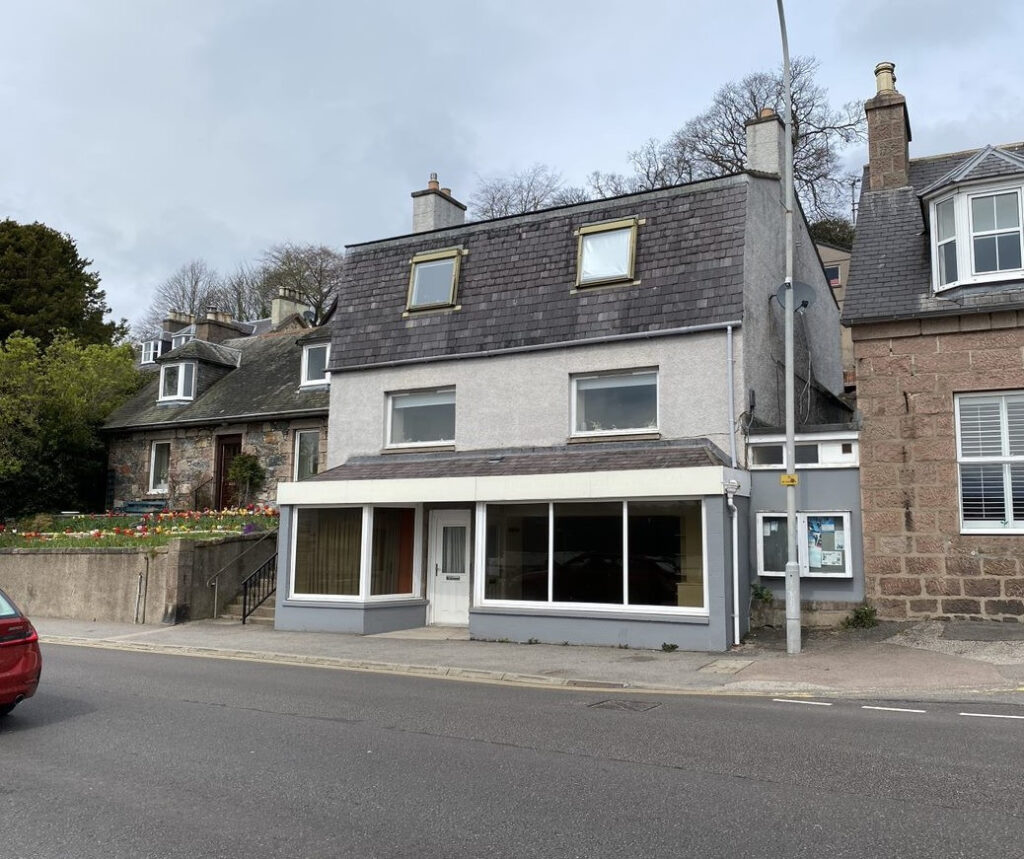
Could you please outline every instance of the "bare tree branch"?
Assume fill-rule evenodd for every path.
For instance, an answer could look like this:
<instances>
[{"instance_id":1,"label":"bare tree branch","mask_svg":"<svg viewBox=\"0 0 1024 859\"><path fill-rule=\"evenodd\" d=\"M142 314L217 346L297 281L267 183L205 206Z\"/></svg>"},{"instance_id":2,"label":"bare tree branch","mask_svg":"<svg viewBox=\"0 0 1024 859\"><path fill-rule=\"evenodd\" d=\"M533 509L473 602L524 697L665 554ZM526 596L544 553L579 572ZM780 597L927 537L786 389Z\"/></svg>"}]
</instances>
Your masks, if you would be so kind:
<instances>
[{"instance_id":1,"label":"bare tree branch","mask_svg":"<svg viewBox=\"0 0 1024 859\"><path fill-rule=\"evenodd\" d=\"M299 245L288 243L272 247L264 255L264 282L276 293L281 286L293 291L314 311L313 325L320 325L340 287L344 261L342 254L326 246L320 245Z\"/></svg>"}]
</instances>

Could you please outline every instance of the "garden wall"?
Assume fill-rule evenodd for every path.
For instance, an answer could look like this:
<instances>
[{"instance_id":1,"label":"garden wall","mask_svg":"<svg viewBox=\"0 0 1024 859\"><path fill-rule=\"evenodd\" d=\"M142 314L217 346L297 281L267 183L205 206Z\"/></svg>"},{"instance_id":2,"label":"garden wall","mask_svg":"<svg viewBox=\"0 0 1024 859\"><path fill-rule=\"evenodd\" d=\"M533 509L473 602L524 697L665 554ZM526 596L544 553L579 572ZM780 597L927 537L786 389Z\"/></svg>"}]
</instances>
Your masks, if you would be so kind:
<instances>
[{"instance_id":1,"label":"garden wall","mask_svg":"<svg viewBox=\"0 0 1024 859\"><path fill-rule=\"evenodd\" d=\"M201 541L177 539L164 546L144 548L0 549L0 585L29 616L146 624L175 623L214 616L214 589L207 586L208 579L220 570L217 609L221 609L239 593L241 581L276 552L276 532L236 535Z\"/></svg>"}]
</instances>

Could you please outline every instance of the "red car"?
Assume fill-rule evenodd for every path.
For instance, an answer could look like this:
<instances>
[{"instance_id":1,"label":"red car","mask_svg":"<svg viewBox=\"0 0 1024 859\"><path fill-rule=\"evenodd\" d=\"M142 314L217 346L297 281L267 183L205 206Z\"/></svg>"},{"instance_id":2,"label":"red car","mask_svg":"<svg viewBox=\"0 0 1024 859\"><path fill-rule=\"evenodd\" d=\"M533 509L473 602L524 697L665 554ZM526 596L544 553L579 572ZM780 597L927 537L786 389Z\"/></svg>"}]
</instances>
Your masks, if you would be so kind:
<instances>
[{"instance_id":1,"label":"red car","mask_svg":"<svg viewBox=\"0 0 1024 859\"><path fill-rule=\"evenodd\" d=\"M37 633L28 619L14 604L4 592L0 589L0 717L6 716L21 701L32 696L36 691L40 677L42 663Z\"/></svg>"}]
</instances>

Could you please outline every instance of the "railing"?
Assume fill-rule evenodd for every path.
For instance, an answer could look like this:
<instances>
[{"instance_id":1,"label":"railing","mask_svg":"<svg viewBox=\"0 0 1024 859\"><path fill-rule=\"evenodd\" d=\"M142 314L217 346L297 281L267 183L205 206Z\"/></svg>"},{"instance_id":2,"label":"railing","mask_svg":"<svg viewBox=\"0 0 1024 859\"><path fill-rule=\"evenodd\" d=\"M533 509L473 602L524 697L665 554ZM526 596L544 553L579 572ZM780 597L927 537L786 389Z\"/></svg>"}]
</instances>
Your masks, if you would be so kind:
<instances>
[{"instance_id":1,"label":"railing","mask_svg":"<svg viewBox=\"0 0 1024 859\"><path fill-rule=\"evenodd\" d=\"M277 553L276 553L242 582L243 603L242 608L242 623L245 624L247 618L268 598L276 591L277 560Z\"/></svg>"},{"instance_id":2,"label":"railing","mask_svg":"<svg viewBox=\"0 0 1024 859\"><path fill-rule=\"evenodd\" d=\"M267 532L224 565L207 580L206 585L214 588L213 611L212 616L215 618L219 616L218 612L219 608L219 577L230 568L237 564L239 560L255 548L259 546L268 538L272 537L276 538L277 534L277 530L272 530Z\"/></svg>"}]
</instances>

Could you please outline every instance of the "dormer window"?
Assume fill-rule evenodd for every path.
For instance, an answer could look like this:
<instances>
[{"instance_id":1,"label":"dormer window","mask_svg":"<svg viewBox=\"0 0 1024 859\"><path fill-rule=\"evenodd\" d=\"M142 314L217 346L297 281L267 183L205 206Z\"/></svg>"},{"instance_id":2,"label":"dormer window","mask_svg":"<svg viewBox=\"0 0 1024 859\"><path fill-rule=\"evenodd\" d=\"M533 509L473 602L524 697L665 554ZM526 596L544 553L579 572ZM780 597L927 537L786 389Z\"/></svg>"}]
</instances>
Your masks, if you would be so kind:
<instances>
[{"instance_id":1,"label":"dormer window","mask_svg":"<svg viewBox=\"0 0 1024 859\"><path fill-rule=\"evenodd\" d=\"M141 360L140 364L150 364L155 363L156 358L160 356L161 352L161 342L158 338L154 340L147 341L142 344Z\"/></svg>"},{"instance_id":2,"label":"dormer window","mask_svg":"<svg viewBox=\"0 0 1024 859\"><path fill-rule=\"evenodd\" d=\"M449 248L417 255L411 260L411 269L407 305L407 310L412 311L450 307L455 305L461 258L465 252L459 248Z\"/></svg>"},{"instance_id":3,"label":"dormer window","mask_svg":"<svg viewBox=\"0 0 1024 859\"><path fill-rule=\"evenodd\" d=\"M577 232L579 238L577 268L577 286L589 286L633 280L635 257L637 225L644 222L632 218L582 226Z\"/></svg>"},{"instance_id":4,"label":"dormer window","mask_svg":"<svg viewBox=\"0 0 1024 859\"><path fill-rule=\"evenodd\" d=\"M325 385L328 381L327 368L330 347L327 343L304 346L302 356L301 386Z\"/></svg>"},{"instance_id":5,"label":"dormer window","mask_svg":"<svg viewBox=\"0 0 1024 859\"><path fill-rule=\"evenodd\" d=\"M195 339L195 333L180 333L172 336L171 348L176 349Z\"/></svg>"},{"instance_id":6,"label":"dormer window","mask_svg":"<svg viewBox=\"0 0 1024 859\"><path fill-rule=\"evenodd\" d=\"M1016 187L962 191L933 203L931 209L932 220L934 288L938 291L954 286L977 284L1024 277L1022 235L1021 187Z\"/></svg>"},{"instance_id":7,"label":"dormer window","mask_svg":"<svg viewBox=\"0 0 1024 859\"><path fill-rule=\"evenodd\" d=\"M161 367L160 390L159 401L172 401L190 400L194 399L195 383L195 363L170 364Z\"/></svg>"}]
</instances>

